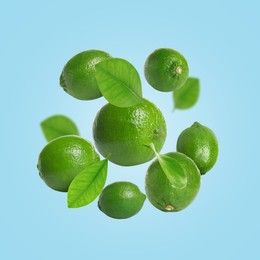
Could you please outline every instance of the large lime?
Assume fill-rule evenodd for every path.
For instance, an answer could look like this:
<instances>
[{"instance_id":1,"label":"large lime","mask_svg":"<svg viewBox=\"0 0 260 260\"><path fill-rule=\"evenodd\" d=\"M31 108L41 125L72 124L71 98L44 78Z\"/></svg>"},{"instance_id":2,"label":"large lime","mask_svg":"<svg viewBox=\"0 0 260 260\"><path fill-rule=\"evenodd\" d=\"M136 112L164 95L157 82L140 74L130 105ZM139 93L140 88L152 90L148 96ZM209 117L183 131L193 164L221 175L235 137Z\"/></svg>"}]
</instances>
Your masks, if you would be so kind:
<instances>
[{"instance_id":1,"label":"large lime","mask_svg":"<svg viewBox=\"0 0 260 260\"><path fill-rule=\"evenodd\" d=\"M161 112L154 104L144 98L143 101L137 105L131 107L123 108L117 107L110 104L105 105L98 113L95 119L93 127L93 135L97 149L105 158L110 154L108 158L113 163L124 166L128 166L140 164L149 161L154 157L154 153L146 146L152 143L155 145L156 151L160 151L164 143L166 136L166 126L164 118Z\"/></svg>"}]
</instances>

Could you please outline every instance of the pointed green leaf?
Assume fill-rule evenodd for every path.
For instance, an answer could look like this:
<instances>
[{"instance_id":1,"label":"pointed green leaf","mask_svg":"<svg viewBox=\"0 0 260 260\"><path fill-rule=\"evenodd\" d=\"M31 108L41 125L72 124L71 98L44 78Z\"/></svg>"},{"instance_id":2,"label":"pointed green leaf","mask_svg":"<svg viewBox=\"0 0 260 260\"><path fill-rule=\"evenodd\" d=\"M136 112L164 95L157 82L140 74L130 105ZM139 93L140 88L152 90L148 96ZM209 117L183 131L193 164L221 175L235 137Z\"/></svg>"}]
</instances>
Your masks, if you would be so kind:
<instances>
[{"instance_id":1,"label":"pointed green leaf","mask_svg":"<svg viewBox=\"0 0 260 260\"><path fill-rule=\"evenodd\" d=\"M95 73L96 77L100 90L105 98L112 104L119 107L127 107L135 105L142 101L142 92L140 76L132 64L125 60L117 58L110 58L112 59L105 60L99 63L95 66Z\"/></svg>"},{"instance_id":2,"label":"pointed green leaf","mask_svg":"<svg viewBox=\"0 0 260 260\"><path fill-rule=\"evenodd\" d=\"M182 167L177 160L169 156L165 155L158 154L153 143L146 147L148 147L154 152L162 169L169 181L171 185L175 188L180 188L178 189L184 188L187 184L187 178L185 172Z\"/></svg>"},{"instance_id":3,"label":"pointed green leaf","mask_svg":"<svg viewBox=\"0 0 260 260\"><path fill-rule=\"evenodd\" d=\"M182 87L178 89L173 92L174 106L175 108L180 109L186 109L190 108L195 105L199 97L200 87L199 79L197 78L195 78L189 77L185 83Z\"/></svg>"},{"instance_id":4,"label":"pointed green leaf","mask_svg":"<svg viewBox=\"0 0 260 260\"><path fill-rule=\"evenodd\" d=\"M76 176L70 185L68 191L67 203L69 208L76 208L81 207L87 205L93 201L101 192L105 184L107 175L108 162L109 161L106 159L91 164L85 169Z\"/></svg>"},{"instance_id":5,"label":"pointed green leaf","mask_svg":"<svg viewBox=\"0 0 260 260\"><path fill-rule=\"evenodd\" d=\"M178 188L179 189L184 188L187 184L187 178L185 173L183 169L179 163L178 162L178 161L171 157L166 155L159 155L157 157L160 165L167 177L170 183L174 188Z\"/></svg>"},{"instance_id":6,"label":"pointed green leaf","mask_svg":"<svg viewBox=\"0 0 260 260\"><path fill-rule=\"evenodd\" d=\"M63 115L56 115L49 117L43 121L42 121L40 125L42 129L44 135L47 141L50 141L58 137L66 135L79 135L79 132L74 122L69 118Z\"/></svg>"}]
</instances>

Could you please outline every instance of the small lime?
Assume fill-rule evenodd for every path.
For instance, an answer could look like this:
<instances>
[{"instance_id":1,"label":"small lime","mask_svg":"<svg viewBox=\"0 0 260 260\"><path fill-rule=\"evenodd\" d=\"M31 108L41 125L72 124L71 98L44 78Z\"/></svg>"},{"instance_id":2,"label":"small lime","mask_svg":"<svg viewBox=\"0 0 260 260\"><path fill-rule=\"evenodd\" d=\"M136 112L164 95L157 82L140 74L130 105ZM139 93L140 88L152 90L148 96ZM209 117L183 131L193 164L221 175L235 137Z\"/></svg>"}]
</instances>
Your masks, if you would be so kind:
<instances>
[{"instance_id":1,"label":"small lime","mask_svg":"<svg viewBox=\"0 0 260 260\"><path fill-rule=\"evenodd\" d=\"M141 209L146 198L146 197L139 189L135 184L128 182L115 182L105 187L101 194L99 198L98 205L99 209L108 216L114 218L118 219L122 219L129 218L137 214Z\"/></svg>"},{"instance_id":2,"label":"small lime","mask_svg":"<svg viewBox=\"0 0 260 260\"><path fill-rule=\"evenodd\" d=\"M154 88L160 91L165 92L169 92L179 88L184 84L188 77L189 73L188 63L182 54L175 50L167 48L161 48L156 50L149 55L145 63L144 71L145 73L145 77L148 83Z\"/></svg>"},{"instance_id":3,"label":"small lime","mask_svg":"<svg viewBox=\"0 0 260 260\"><path fill-rule=\"evenodd\" d=\"M185 172L187 179L187 185L183 188L175 188L171 185L169 181L157 160L152 163L148 169L146 176L145 182L145 186L146 194L148 198L152 205L164 212L174 212L182 210L188 206L192 202L196 196L199 190L200 186L200 173L197 167L193 161L185 155L180 153L175 152L165 154L177 160Z\"/></svg>"},{"instance_id":4,"label":"small lime","mask_svg":"<svg viewBox=\"0 0 260 260\"><path fill-rule=\"evenodd\" d=\"M98 84L95 77L95 65L104 60L110 59L112 57L107 53L100 50L89 50L80 53L76 55L69 60L64 67L60 77L60 84L63 89L69 94L74 97L81 100L90 100L98 98L102 96L102 95L99 89Z\"/></svg>"},{"instance_id":5,"label":"small lime","mask_svg":"<svg viewBox=\"0 0 260 260\"><path fill-rule=\"evenodd\" d=\"M95 162L99 160L99 155L95 151L94 147L90 143L84 139L78 136L69 135L56 138L50 142L44 147L39 156L37 168L41 177L49 187L55 190L60 191L66 192L70 184L76 175L86 168L90 163Z\"/></svg>"},{"instance_id":6,"label":"small lime","mask_svg":"<svg viewBox=\"0 0 260 260\"><path fill-rule=\"evenodd\" d=\"M199 169L202 175L207 172L213 167L217 160L218 154L218 142L216 137L213 131L209 127L204 126L197 122L195 122L192 126L186 129L182 132L178 138L177 143L177 151L185 154L189 157L195 162Z\"/></svg>"},{"instance_id":7,"label":"small lime","mask_svg":"<svg viewBox=\"0 0 260 260\"><path fill-rule=\"evenodd\" d=\"M160 151L164 143L166 136L166 124L163 116L161 112L154 104L144 98L143 101L135 106L124 108L114 106L110 104L105 105L98 113L93 124L93 135L97 149L105 158L110 154L109 160L116 164L124 166L130 166L140 164L149 161L154 157L154 153L147 146L152 143L155 145L156 151Z\"/></svg>"}]
</instances>

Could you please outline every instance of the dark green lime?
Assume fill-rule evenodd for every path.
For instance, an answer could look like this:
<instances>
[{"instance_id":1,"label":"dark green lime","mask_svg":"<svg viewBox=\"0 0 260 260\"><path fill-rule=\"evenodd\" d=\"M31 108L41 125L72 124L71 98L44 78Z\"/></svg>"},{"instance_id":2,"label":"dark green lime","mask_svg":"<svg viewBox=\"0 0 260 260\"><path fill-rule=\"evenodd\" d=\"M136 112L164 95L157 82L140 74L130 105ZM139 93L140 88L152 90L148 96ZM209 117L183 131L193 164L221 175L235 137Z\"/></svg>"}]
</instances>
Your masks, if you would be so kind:
<instances>
[{"instance_id":1,"label":"dark green lime","mask_svg":"<svg viewBox=\"0 0 260 260\"><path fill-rule=\"evenodd\" d=\"M118 219L122 219L129 218L137 214L141 209L146 198L146 197L139 189L135 184L128 182L115 182L105 187L101 194L99 198L98 205L99 209L108 216L114 218Z\"/></svg>"}]
</instances>

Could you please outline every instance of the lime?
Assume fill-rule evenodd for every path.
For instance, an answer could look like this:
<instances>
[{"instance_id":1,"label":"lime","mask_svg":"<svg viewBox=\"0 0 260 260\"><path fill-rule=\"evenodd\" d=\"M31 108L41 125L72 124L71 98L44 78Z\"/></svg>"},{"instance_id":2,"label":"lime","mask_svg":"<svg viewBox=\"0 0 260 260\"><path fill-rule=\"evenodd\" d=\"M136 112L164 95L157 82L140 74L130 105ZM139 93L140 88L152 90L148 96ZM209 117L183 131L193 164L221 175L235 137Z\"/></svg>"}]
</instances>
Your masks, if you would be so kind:
<instances>
[{"instance_id":1,"label":"lime","mask_svg":"<svg viewBox=\"0 0 260 260\"><path fill-rule=\"evenodd\" d=\"M204 126L197 122L195 122L192 126L186 129L182 132L178 138L177 143L177 151L185 154L189 157L195 162L199 169L202 175L207 172L213 167L217 160L218 154L218 142L216 137L213 131L209 127Z\"/></svg>"},{"instance_id":2,"label":"lime","mask_svg":"<svg viewBox=\"0 0 260 260\"><path fill-rule=\"evenodd\" d=\"M145 73L145 77L148 83L154 88L158 90L163 92L167 92L172 91L179 88L184 84L188 77L189 73L188 63L182 54L175 50L168 48L161 48L156 50L149 55L145 63L144 71Z\"/></svg>"},{"instance_id":3,"label":"lime","mask_svg":"<svg viewBox=\"0 0 260 260\"><path fill-rule=\"evenodd\" d=\"M135 184L128 182L115 182L105 187L101 194L99 198L98 205L99 209L108 216L114 218L118 219L122 219L129 218L137 214L141 209L146 198L146 197L139 189Z\"/></svg>"},{"instance_id":4,"label":"lime","mask_svg":"<svg viewBox=\"0 0 260 260\"><path fill-rule=\"evenodd\" d=\"M117 107L110 104L105 105L98 113L93 124L93 135L96 147L101 154L106 157L110 154L109 160L116 164L124 166L130 166L144 163L150 160L154 157L153 151L146 146L152 143L155 145L156 151L160 151L164 143L166 136L166 126L164 118L161 112L154 104L144 98L142 102L134 106L125 108Z\"/></svg>"},{"instance_id":5,"label":"lime","mask_svg":"<svg viewBox=\"0 0 260 260\"><path fill-rule=\"evenodd\" d=\"M165 155L172 157L178 161L185 172L187 179L187 185L183 188L179 189L172 186L166 176L157 160L152 163L148 169L146 176L145 182L145 186L146 194L148 198L152 205L161 210L167 212L174 212L182 210L188 206L194 199L198 192L200 187L200 173L197 167L193 161L185 155L177 152L168 153Z\"/></svg>"},{"instance_id":6,"label":"lime","mask_svg":"<svg viewBox=\"0 0 260 260\"><path fill-rule=\"evenodd\" d=\"M56 138L50 142L44 147L39 156L37 168L41 177L49 187L55 190L60 191L66 192L70 184L74 177L84 169L91 163L95 162L99 160L99 155L95 151L94 147L90 143L84 139L78 136L69 135Z\"/></svg>"},{"instance_id":7,"label":"lime","mask_svg":"<svg viewBox=\"0 0 260 260\"><path fill-rule=\"evenodd\" d=\"M95 65L104 60L110 59L112 57L107 53L100 50L89 50L80 53L76 55L69 60L64 67L60 77L60 84L63 89L69 94L74 97L81 100L90 100L98 98L102 96L97 83L95 76Z\"/></svg>"}]
</instances>

